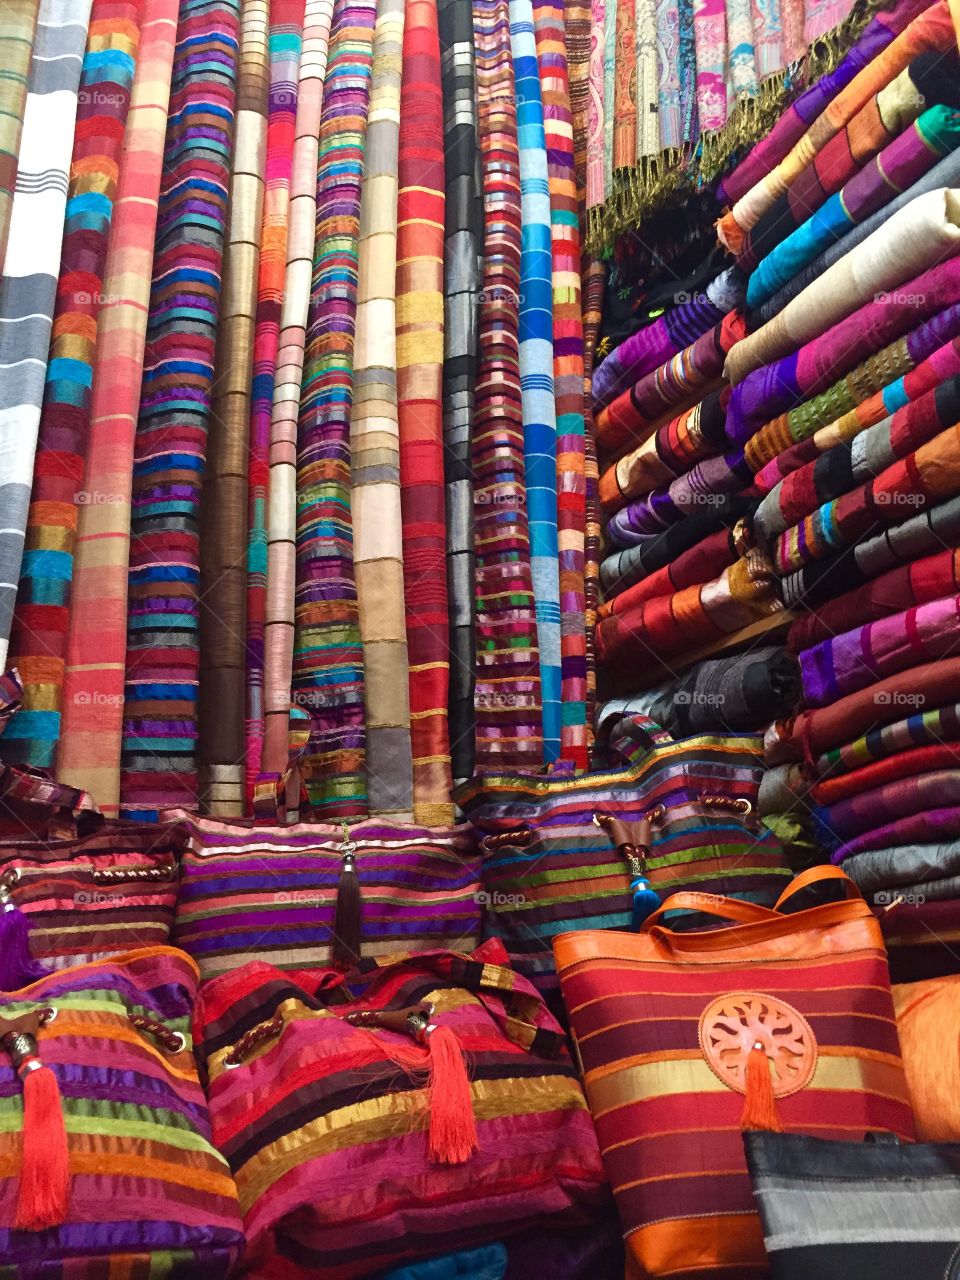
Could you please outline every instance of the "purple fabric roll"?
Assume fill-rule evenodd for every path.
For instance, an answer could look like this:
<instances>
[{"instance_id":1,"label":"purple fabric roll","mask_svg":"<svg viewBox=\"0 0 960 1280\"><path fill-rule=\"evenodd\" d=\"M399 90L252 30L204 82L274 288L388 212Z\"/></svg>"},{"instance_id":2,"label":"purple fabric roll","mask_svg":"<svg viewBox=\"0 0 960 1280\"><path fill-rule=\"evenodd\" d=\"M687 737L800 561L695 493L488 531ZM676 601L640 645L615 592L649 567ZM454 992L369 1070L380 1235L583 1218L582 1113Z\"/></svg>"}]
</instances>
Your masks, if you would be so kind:
<instances>
[{"instance_id":1,"label":"purple fabric roll","mask_svg":"<svg viewBox=\"0 0 960 1280\"><path fill-rule=\"evenodd\" d=\"M831 862L840 866L846 858L862 852L906 844L935 842L960 836L960 807L952 806L933 809L929 809L885 823L840 845L831 856Z\"/></svg>"}]
</instances>

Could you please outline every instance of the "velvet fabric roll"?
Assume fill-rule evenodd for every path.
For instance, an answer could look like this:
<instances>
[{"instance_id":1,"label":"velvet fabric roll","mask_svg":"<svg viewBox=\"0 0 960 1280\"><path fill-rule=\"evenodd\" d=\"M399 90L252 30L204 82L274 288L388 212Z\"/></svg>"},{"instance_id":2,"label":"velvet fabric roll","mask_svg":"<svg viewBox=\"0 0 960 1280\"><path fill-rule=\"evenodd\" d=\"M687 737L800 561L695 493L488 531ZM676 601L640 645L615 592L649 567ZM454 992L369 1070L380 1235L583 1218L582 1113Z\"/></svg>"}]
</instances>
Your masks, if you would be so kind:
<instances>
[{"instance_id":1,"label":"velvet fabric roll","mask_svg":"<svg viewBox=\"0 0 960 1280\"><path fill-rule=\"evenodd\" d=\"M468 4L439 0L438 9L445 142L444 359L442 396L447 547L447 584L450 614L450 681L449 704L451 755L453 780L464 780L473 774L475 755L474 700L475 672L475 565L473 514L474 500L470 458L470 435L474 411L477 351L477 316L482 228L477 140L475 68L472 11Z\"/></svg>"},{"instance_id":2,"label":"velvet fabric roll","mask_svg":"<svg viewBox=\"0 0 960 1280\"><path fill-rule=\"evenodd\" d=\"M657 535L645 539L639 544L609 555L601 562L601 582L606 595L617 594L669 564L684 552L692 548L717 531L717 520L713 514L705 513L688 518Z\"/></svg>"},{"instance_id":3,"label":"velvet fabric roll","mask_svg":"<svg viewBox=\"0 0 960 1280\"><path fill-rule=\"evenodd\" d=\"M729 353L724 368L725 377L736 387L749 373L784 356L846 318L859 307L912 280L960 250L960 195L947 188L924 194L906 206L813 283L770 322L737 344Z\"/></svg>"},{"instance_id":4,"label":"velvet fabric roll","mask_svg":"<svg viewBox=\"0 0 960 1280\"><path fill-rule=\"evenodd\" d=\"M726 269L700 293L666 310L663 315L627 338L606 357L594 373L592 382L593 408L596 414L631 386L694 342L721 321L726 314L743 306L745 298L745 277L736 267Z\"/></svg>"},{"instance_id":5,"label":"velvet fabric roll","mask_svg":"<svg viewBox=\"0 0 960 1280\"><path fill-rule=\"evenodd\" d=\"M725 444L725 390L713 392L660 428L637 449L627 454L607 469L600 478L600 496L606 514L612 515L630 499L638 497L677 477L701 460L722 452Z\"/></svg>"},{"instance_id":6,"label":"velvet fabric roll","mask_svg":"<svg viewBox=\"0 0 960 1280\"><path fill-rule=\"evenodd\" d=\"M159 204L145 363L133 462L123 738L120 787L122 815L137 820L154 820L161 808L198 806L199 519L212 397L233 139L240 26L238 0L181 0Z\"/></svg>"},{"instance_id":7,"label":"velvet fabric roll","mask_svg":"<svg viewBox=\"0 0 960 1280\"><path fill-rule=\"evenodd\" d=\"M667 596L686 587L710 581L736 560L738 555L737 538L731 530L722 528L709 535L692 547L680 553L669 563L618 594L608 599L600 606L599 617L603 618L615 613L620 613L659 596Z\"/></svg>"},{"instance_id":8,"label":"velvet fabric roll","mask_svg":"<svg viewBox=\"0 0 960 1280\"><path fill-rule=\"evenodd\" d=\"M941 741L910 748L834 776L828 776L811 786L811 796L818 805L831 806L897 780L960 766L960 743L953 741ZM949 735L950 725L939 712L940 720Z\"/></svg>"},{"instance_id":9,"label":"velvet fabric roll","mask_svg":"<svg viewBox=\"0 0 960 1280\"><path fill-rule=\"evenodd\" d=\"M639 444L649 437L667 414L681 410L702 397L720 379L727 354L746 335L746 324L742 313L732 311L723 320L670 360L645 376L629 391L616 398L596 418L598 443L611 450L618 449L632 442Z\"/></svg>"},{"instance_id":10,"label":"velvet fabric roll","mask_svg":"<svg viewBox=\"0 0 960 1280\"><path fill-rule=\"evenodd\" d=\"M520 381L518 307L521 260L521 203L515 91L507 0L474 0L473 12L477 73L477 111L484 209L483 270L478 319L479 349L471 455L474 483L475 544L477 557L477 680L475 700L477 766L537 767L543 759L539 657L524 479L522 395Z\"/></svg>"},{"instance_id":11,"label":"velvet fabric roll","mask_svg":"<svg viewBox=\"0 0 960 1280\"><path fill-rule=\"evenodd\" d=\"M680 678L655 687L634 698L618 699L604 704L600 712L601 721L615 715L646 715L677 738L706 733L745 732L765 727L771 717L787 713L795 703L799 688L797 661L779 647L767 646L728 658L702 661Z\"/></svg>"},{"instance_id":12,"label":"velvet fabric roll","mask_svg":"<svg viewBox=\"0 0 960 1280\"><path fill-rule=\"evenodd\" d=\"M147 0L142 11L137 64L128 115L102 290L112 303L100 315L92 391L85 483L113 497L113 502L83 504L78 522L63 692L61 738L56 761L58 779L90 793L105 816L116 818L119 804L131 488L134 442L142 378L157 215L178 8L177 0Z\"/></svg>"},{"instance_id":13,"label":"velvet fabric roll","mask_svg":"<svg viewBox=\"0 0 960 1280\"><path fill-rule=\"evenodd\" d=\"M960 375L960 340L955 338L941 346L907 373L804 439L796 442L763 467L754 477L752 492L766 495L800 468L816 460L828 450L854 437L904 406L920 398L941 383Z\"/></svg>"},{"instance_id":14,"label":"velvet fabric roll","mask_svg":"<svg viewBox=\"0 0 960 1280\"><path fill-rule=\"evenodd\" d=\"M66 204L62 250L19 587L11 635L9 662L18 669L23 685L23 706L6 731L2 754L7 761L51 769L61 728L62 687L79 508L84 499L84 468L90 425L92 385L103 300L103 284L122 148L139 40L139 9L134 0L119 0L93 8L80 81L74 151ZM8 87L15 92L20 82L15 70L20 48L16 24L28 20L22 6L3 15L10 28ZM10 117L0 114L0 129L10 126Z\"/></svg>"},{"instance_id":15,"label":"velvet fabric roll","mask_svg":"<svg viewBox=\"0 0 960 1280\"><path fill-rule=\"evenodd\" d=\"M960 775L956 774L948 786L941 775L931 775L938 779L939 787L926 797L927 809L882 822L838 845L831 854L831 861L836 865L842 865L847 858L868 851L903 844L938 843L960 837L960 806L956 803L960 796ZM896 783L891 787L912 790L906 783ZM924 777L910 782L926 783L928 777ZM943 799L942 804L936 796L936 790ZM937 807L929 807L932 801Z\"/></svg>"},{"instance_id":16,"label":"velvet fabric roll","mask_svg":"<svg viewBox=\"0 0 960 1280\"><path fill-rule=\"evenodd\" d=\"M853 627L878 620L911 607L951 595L960 590L960 551L948 548L931 555L894 568L856 589L820 604L816 610L792 625L787 639L789 648L796 653Z\"/></svg>"},{"instance_id":17,"label":"velvet fabric roll","mask_svg":"<svg viewBox=\"0 0 960 1280\"><path fill-rule=\"evenodd\" d=\"M771 491L760 504L753 519L757 538L767 543L822 504L850 491L894 461L916 449L950 424L960 420L960 378L951 378L864 431L857 431L847 443L841 443L821 454L819 458L794 472Z\"/></svg>"},{"instance_id":18,"label":"velvet fabric roll","mask_svg":"<svg viewBox=\"0 0 960 1280\"><path fill-rule=\"evenodd\" d=\"M903 709L933 709L956 701L960 691L960 658L948 657L901 672L843 697L824 707L805 711L791 719L776 722L768 729L765 739L765 759L771 764L804 759L822 769L817 758L846 744L851 744L871 730L903 720Z\"/></svg>"},{"instance_id":19,"label":"velvet fabric roll","mask_svg":"<svg viewBox=\"0 0 960 1280\"><path fill-rule=\"evenodd\" d=\"M814 826L822 847L832 852L863 839L872 845L872 833L878 828L910 818L916 818L928 812L956 806L960 801L960 769L953 768L928 772L883 783L858 795L829 806L817 806L813 813Z\"/></svg>"},{"instance_id":20,"label":"velvet fabric roll","mask_svg":"<svg viewBox=\"0 0 960 1280\"><path fill-rule=\"evenodd\" d=\"M209 813L240 816L244 811L246 574L248 479L248 431L253 363L253 347L267 154L268 0L242 0L239 60L237 70L237 114L230 187L230 215L225 249L221 312L215 368L223 374L215 385L211 409L206 468L200 510L200 539L198 760L201 807Z\"/></svg>"},{"instance_id":21,"label":"velvet fabric roll","mask_svg":"<svg viewBox=\"0 0 960 1280\"><path fill-rule=\"evenodd\" d=\"M788 356L751 372L732 390L727 408L727 434L731 444L743 444L772 418L832 388L838 379L875 353L880 353L897 339L916 331L924 322L940 316L947 333L940 329L935 346L955 335L953 307L960 292L960 258L954 256L919 275L893 292L884 292ZM889 350L869 389L868 395L913 367L907 351L901 351L901 367L891 370ZM849 402L833 412L825 401L822 408L832 416L817 415L818 427L852 406Z\"/></svg>"}]
</instances>

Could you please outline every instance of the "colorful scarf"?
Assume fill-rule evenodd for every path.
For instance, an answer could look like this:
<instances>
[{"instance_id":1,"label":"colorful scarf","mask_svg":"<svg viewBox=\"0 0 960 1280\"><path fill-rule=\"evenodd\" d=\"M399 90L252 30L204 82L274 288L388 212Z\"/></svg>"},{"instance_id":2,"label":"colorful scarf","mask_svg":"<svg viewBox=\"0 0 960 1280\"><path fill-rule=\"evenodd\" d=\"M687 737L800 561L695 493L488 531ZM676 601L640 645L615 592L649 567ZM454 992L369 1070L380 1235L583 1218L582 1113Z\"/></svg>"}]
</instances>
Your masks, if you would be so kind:
<instances>
[{"instance_id":1,"label":"colorful scarf","mask_svg":"<svg viewBox=\"0 0 960 1280\"><path fill-rule=\"evenodd\" d=\"M591 739L596 688L596 670L594 646L594 635L600 591L600 555L602 536L600 516L599 469L595 426L590 405L590 390L595 348L601 322L606 270L602 263L588 254L582 261L582 293L584 342L585 494L584 581L586 660L586 701L587 735Z\"/></svg>"},{"instance_id":2,"label":"colorful scarf","mask_svg":"<svg viewBox=\"0 0 960 1280\"><path fill-rule=\"evenodd\" d=\"M474 702L475 674L475 561L473 531L473 483L470 467L470 435L474 412L477 353L476 323L482 210L480 202L477 141L475 66L471 8L454 0L438 0L445 143L445 207L443 427L447 533L447 584L450 613L450 682L449 705L452 770L454 779L461 782L473 775L475 755ZM576 187L571 171L573 209L576 218Z\"/></svg>"},{"instance_id":3,"label":"colorful scarf","mask_svg":"<svg viewBox=\"0 0 960 1280\"><path fill-rule=\"evenodd\" d=\"M728 109L726 77L728 51L727 44L728 39L726 13L724 0L693 0L693 22L696 50L696 97L700 130L704 132L720 129L726 122Z\"/></svg>"},{"instance_id":4,"label":"colorful scarf","mask_svg":"<svg viewBox=\"0 0 960 1280\"><path fill-rule=\"evenodd\" d=\"M946 768L955 768L960 762L960 750L956 741L944 740L913 748L908 742L906 749L886 758L876 760L836 776L829 776L811 787L810 794L817 804L826 808L848 800L899 779L913 777ZM939 718L954 709L943 709L933 714ZM949 722L943 735L945 740L951 736Z\"/></svg>"},{"instance_id":5,"label":"colorful scarf","mask_svg":"<svg viewBox=\"0 0 960 1280\"><path fill-rule=\"evenodd\" d=\"M746 320L740 312L733 311L689 346L640 380L635 386L612 401L596 418L598 441L609 450L618 449L632 441L641 443L675 414L700 399L719 382L727 356L735 344L742 342L746 334Z\"/></svg>"},{"instance_id":6,"label":"colorful scarf","mask_svg":"<svg viewBox=\"0 0 960 1280\"><path fill-rule=\"evenodd\" d=\"M477 683L475 697L477 767L536 767L542 760L540 669L525 495L518 322L521 254L521 195L514 81L507 0L474 0L474 34L477 70L477 103L484 211L483 275L478 318L478 361L471 457L474 479L474 513L477 562Z\"/></svg>"},{"instance_id":7,"label":"colorful scarf","mask_svg":"<svg viewBox=\"0 0 960 1280\"><path fill-rule=\"evenodd\" d=\"M896 797L906 796L900 803L921 805L921 811L886 821L840 844L831 854L831 862L842 866L846 859L866 852L900 845L951 841L960 836L960 784L960 771L952 770L909 781L892 784L885 796L877 797L879 810L894 808ZM955 896L960 880L951 882L946 896ZM945 804L936 803L942 794Z\"/></svg>"},{"instance_id":8,"label":"colorful scarf","mask_svg":"<svg viewBox=\"0 0 960 1280\"><path fill-rule=\"evenodd\" d=\"M896 566L873 580L822 604L813 612L792 624L787 638L789 649L797 652L854 627L886 617L892 613L948 596L960 591L960 550L946 549L907 564Z\"/></svg>"},{"instance_id":9,"label":"colorful scarf","mask_svg":"<svg viewBox=\"0 0 960 1280\"><path fill-rule=\"evenodd\" d=\"M688 517L697 510L712 509L719 515L727 516L738 506L735 497L750 480L751 474L741 451L700 461L688 472L677 478L668 486L651 492L615 514L606 528L608 537L614 545L632 545L632 539L623 542L621 534L651 534Z\"/></svg>"},{"instance_id":10,"label":"colorful scarf","mask_svg":"<svg viewBox=\"0 0 960 1280\"><path fill-rule=\"evenodd\" d=\"M604 8L603 31L603 98L602 131L603 177L602 201L612 190L614 159L615 98L615 83L618 5L614 0L608 0Z\"/></svg>"},{"instance_id":11,"label":"colorful scarf","mask_svg":"<svg viewBox=\"0 0 960 1280\"><path fill-rule=\"evenodd\" d=\"M754 13L751 0L725 0L728 47L726 78L729 107L745 98L755 98L759 91L759 85L755 44ZM844 0L837 0L837 8L844 9Z\"/></svg>"},{"instance_id":12,"label":"colorful scarf","mask_svg":"<svg viewBox=\"0 0 960 1280\"><path fill-rule=\"evenodd\" d=\"M239 36L239 9L236 0L181 0L159 206L145 364L133 466L123 743L121 766L121 813L145 821L167 806L195 808L198 798L197 760L199 512L213 380L224 240L226 229Z\"/></svg>"},{"instance_id":13,"label":"colorful scarf","mask_svg":"<svg viewBox=\"0 0 960 1280\"><path fill-rule=\"evenodd\" d=\"M866 774L875 762L896 766L897 772L889 777L906 776L915 768L911 758L930 750L940 750L943 743L960 743L960 705L956 703L912 712L909 716L891 721L817 757L813 762L812 768L817 777L832 779L839 783L845 778L858 790L859 774ZM840 800L846 793L841 790L818 790L814 793L819 802L828 803L828 797Z\"/></svg>"},{"instance_id":14,"label":"colorful scarf","mask_svg":"<svg viewBox=\"0 0 960 1280\"><path fill-rule=\"evenodd\" d=\"M41 0L24 112L15 197L10 217L6 260L0 286L0 492L4 512L0 540L0 671L5 668L23 552L56 295L79 85L91 5L89 0Z\"/></svg>"},{"instance_id":15,"label":"colorful scarf","mask_svg":"<svg viewBox=\"0 0 960 1280\"><path fill-rule=\"evenodd\" d=\"M244 812L245 696L245 630L248 475L248 426L250 417L253 350L267 152L268 0L242 0L240 50L237 72L237 113L231 178L229 231L224 255L224 284L215 369L221 374L214 386L200 515L200 649L198 758L201 801L204 811L230 817Z\"/></svg>"},{"instance_id":16,"label":"colorful scarf","mask_svg":"<svg viewBox=\"0 0 960 1280\"><path fill-rule=\"evenodd\" d=\"M944 155L960 145L960 110L937 105L928 110L850 180L805 222L760 263L748 283L747 304L751 310L761 305L831 244L842 239L847 232L915 183Z\"/></svg>"},{"instance_id":17,"label":"colorful scarf","mask_svg":"<svg viewBox=\"0 0 960 1280\"><path fill-rule=\"evenodd\" d=\"M308 0L305 4L288 213L286 256L270 426L267 531L267 583L264 622L264 732L260 771L265 786L284 775L289 763L289 731L293 666L296 564L296 442L304 363L305 338L309 317L317 206L318 144L334 5L332 0Z\"/></svg>"},{"instance_id":18,"label":"colorful scarf","mask_svg":"<svg viewBox=\"0 0 960 1280\"><path fill-rule=\"evenodd\" d=\"M562 6L560 0L535 0L534 25L543 108L551 223L553 373L557 436L556 440L562 713L560 755L582 769L587 768L585 599L584 593L586 493L585 462L585 397L579 223Z\"/></svg>"},{"instance_id":19,"label":"colorful scarf","mask_svg":"<svg viewBox=\"0 0 960 1280\"><path fill-rule=\"evenodd\" d=\"M657 112L661 147L667 149L678 149L684 141L681 94L680 31L680 9L679 0L658 0L656 7L656 54L660 78L657 102Z\"/></svg>"},{"instance_id":20,"label":"colorful scarf","mask_svg":"<svg viewBox=\"0 0 960 1280\"><path fill-rule=\"evenodd\" d=\"M703 513L686 519L656 535L645 537L637 544L609 555L602 561L600 568L601 583L606 596L616 595L669 564L676 558L696 545L709 535L716 533L717 518L711 513Z\"/></svg>"},{"instance_id":21,"label":"colorful scarf","mask_svg":"<svg viewBox=\"0 0 960 1280\"><path fill-rule=\"evenodd\" d=\"M671 562L616 595L611 596L600 606L599 615L602 619L635 608L648 600L671 595L687 587L706 583L719 575L739 557L736 539L731 531L725 528L717 530L674 558Z\"/></svg>"},{"instance_id":22,"label":"colorful scarf","mask_svg":"<svg viewBox=\"0 0 960 1280\"><path fill-rule=\"evenodd\" d=\"M557 428L553 367L550 204L542 103L530 0L510 0L510 28L516 87L523 235L521 257L520 306L520 355L526 494L531 544L531 561L538 622L545 761L558 759L561 735L561 647L557 480Z\"/></svg>"},{"instance_id":23,"label":"colorful scarf","mask_svg":"<svg viewBox=\"0 0 960 1280\"><path fill-rule=\"evenodd\" d=\"M164 153L163 145L176 33L177 0L146 0L142 11L139 48L103 280L103 295L111 301L100 313L92 389L84 493L106 495L111 501L92 500L79 507L62 703L62 734L56 760L59 779L89 792L108 818L118 813L125 663L131 480L152 273L157 212Z\"/></svg>"},{"instance_id":24,"label":"colorful scarf","mask_svg":"<svg viewBox=\"0 0 960 1280\"><path fill-rule=\"evenodd\" d=\"M33 45L41 0L8 0L4 7L3 28L0 34L0 92L4 107L0 118L0 269L4 264L11 213L14 196Z\"/></svg>"},{"instance_id":25,"label":"colorful scarf","mask_svg":"<svg viewBox=\"0 0 960 1280\"><path fill-rule=\"evenodd\" d=\"M264 728L264 631L267 585L267 507L270 458L270 421L275 380L286 262L291 175L298 100L298 79L303 36L304 0L272 0L270 12L269 59L265 184L255 312L248 454L246 592L245 796L248 810L261 764Z\"/></svg>"},{"instance_id":26,"label":"colorful scarf","mask_svg":"<svg viewBox=\"0 0 960 1280\"><path fill-rule=\"evenodd\" d=\"M591 0L591 23L587 110L587 141L585 207L590 209L603 204L606 193L606 182L604 148L605 118L605 76L606 0Z\"/></svg>"},{"instance_id":27,"label":"colorful scarf","mask_svg":"<svg viewBox=\"0 0 960 1280\"><path fill-rule=\"evenodd\" d=\"M657 0L636 0L636 28L637 128L636 149L638 161L659 156L661 148L658 109L659 75L657 52Z\"/></svg>"},{"instance_id":28,"label":"colorful scarf","mask_svg":"<svg viewBox=\"0 0 960 1280\"><path fill-rule=\"evenodd\" d=\"M446 578L442 396L444 345L443 279L444 197L444 145L439 40L435 0L408 0L404 34L400 126L397 268L397 366L406 622L409 653L414 819L424 825L443 825L452 821L450 745L448 719L449 675L449 622Z\"/></svg>"},{"instance_id":29,"label":"colorful scarf","mask_svg":"<svg viewBox=\"0 0 960 1280\"><path fill-rule=\"evenodd\" d=\"M613 170L633 167L637 159L637 76L636 53L636 0L617 0L616 4L613 148Z\"/></svg>"},{"instance_id":30,"label":"colorful scarf","mask_svg":"<svg viewBox=\"0 0 960 1280\"><path fill-rule=\"evenodd\" d=\"M830 806L817 806L813 812L814 826L822 847L833 855L833 860L838 863L848 856L898 843L879 839L878 832L895 823L900 831L911 830L910 842L927 839L918 826L921 814L957 807L960 802L960 770L955 766L882 783L858 795ZM960 834L957 830L943 834ZM916 822L906 823L911 817Z\"/></svg>"},{"instance_id":31,"label":"colorful scarf","mask_svg":"<svg viewBox=\"0 0 960 1280\"><path fill-rule=\"evenodd\" d=\"M591 45L591 11L590 0L564 0L562 11L565 39L572 125L577 204L581 217L585 214L586 178L588 159L588 119L590 88L589 84Z\"/></svg>"},{"instance_id":32,"label":"colorful scarf","mask_svg":"<svg viewBox=\"0 0 960 1280\"><path fill-rule=\"evenodd\" d=\"M131 0L104 12L101 4L94 5L80 81L74 153L66 204L62 252L23 559L10 645L10 663L18 668L23 684L23 708L10 726L3 742L6 760L52 769L60 729L62 689L76 531L90 422L91 397L105 269L124 130L129 105L139 36L139 6Z\"/></svg>"},{"instance_id":33,"label":"colorful scarf","mask_svg":"<svg viewBox=\"0 0 960 1280\"><path fill-rule=\"evenodd\" d=\"M742 381L747 374L782 357L811 340L864 304L892 292L897 296L896 288L960 251L960 196L945 188L923 195L900 211L810 286L766 325L739 343L726 362L724 373L733 386Z\"/></svg>"},{"instance_id":34,"label":"colorful scarf","mask_svg":"<svg viewBox=\"0 0 960 1280\"><path fill-rule=\"evenodd\" d=\"M397 183L404 0L380 0L375 33L360 212L358 285L350 446L352 479L351 503L354 535L354 560L365 677L368 800L371 813L408 821L414 811L407 638L403 602L403 559L396 373L396 306Z\"/></svg>"},{"instance_id":35,"label":"colorful scarf","mask_svg":"<svg viewBox=\"0 0 960 1280\"><path fill-rule=\"evenodd\" d=\"M921 14L859 73L826 107L782 161L742 197L718 223L717 230L721 240L732 253L739 253L745 236L774 204L800 177L813 159L824 147L884 86L889 84L922 52L944 53L953 49L956 39L946 0L936 0L935 4Z\"/></svg>"},{"instance_id":36,"label":"colorful scarf","mask_svg":"<svg viewBox=\"0 0 960 1280\"><path fill-rule=\"evenodd\" d=\"M364 672L353 564L353 533L350 506L350 435L360 198L376 10L374 0L343 0L334 7L319 136L316 221L312 281L298 422L297 470L295 626L292 683L294 700L310 714L311 735L301 768L312 811L323 821L366 813Z\"/></svg>"}]
</instances>

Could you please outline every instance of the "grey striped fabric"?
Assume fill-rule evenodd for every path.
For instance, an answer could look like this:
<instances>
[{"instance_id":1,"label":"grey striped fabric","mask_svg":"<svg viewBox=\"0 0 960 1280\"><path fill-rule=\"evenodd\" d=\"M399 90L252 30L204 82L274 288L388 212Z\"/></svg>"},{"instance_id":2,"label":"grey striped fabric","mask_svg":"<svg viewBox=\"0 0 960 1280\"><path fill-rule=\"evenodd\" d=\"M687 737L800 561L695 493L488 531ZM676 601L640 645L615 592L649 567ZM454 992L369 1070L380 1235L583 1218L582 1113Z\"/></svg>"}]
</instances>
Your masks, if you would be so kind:
<instances>
[{"instance_id":1,"label":"grey striped fabric","mask_svg":"<svg viewBox=\"0 0 960 1280\"><path fill-rule=\"evenodd\" d=\"M33 48L21 139L18 170L0 293L0 512L0 670L5 666L23 550L61 254L68 179L77 110L77 97L92 0L42 0Z\"/></svg>"},{"instance_id":2,"label":"grey striped fabric","mask_svg":"<svg viewBox=\"0 0 960 1280\"><path fill-rule=\"evenodd\" d=\"M450 650L449 724L453 777L458 783L472 776L475 757L474 695L475 679L475 562L473 516L473 479L470 463L472 423L477 362L477 317L481 264L479 256L483 233L476 112L476 79L471 6L460 0L439 0L438 9L444 115L445 176L444 363L442 392Z\"/></svg>"},{"instance_id":3,"label":"grey striped fabric","mask_svg":"<svg viewBox=\"0 0 960 1280\"><path fill-rule=\"evenodd\" d=\"M890 890L890 901L898 893L934 897L954 896L940 891L951 883L956 884L960 873L960 841L948 841L941 843L909 844L863 852L844 860L843 869L855 882L866 896L879 891Z\"/></svg>"}]
</instances>

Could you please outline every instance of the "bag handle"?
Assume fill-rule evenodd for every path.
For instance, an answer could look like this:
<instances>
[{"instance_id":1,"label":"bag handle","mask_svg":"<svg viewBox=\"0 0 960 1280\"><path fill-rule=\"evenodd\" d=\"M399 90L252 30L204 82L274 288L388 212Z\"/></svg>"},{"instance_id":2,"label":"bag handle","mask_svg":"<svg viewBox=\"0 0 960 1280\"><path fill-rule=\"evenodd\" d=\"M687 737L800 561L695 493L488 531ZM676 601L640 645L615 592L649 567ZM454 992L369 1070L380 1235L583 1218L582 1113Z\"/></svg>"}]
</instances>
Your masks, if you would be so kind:
<instances>
[{"instance_id":1,"label":"bag handle","mask_svg":"<svg viewBox=\"0 0 960 1280\"><path fill-rule=\"evenodd\" d=\"M79 837L82 822L87 833L103 824L103 815L87 792L56 781L48 771L37 767L0 764L0 815L7 809L13 817L21 818L17 806L29 806L35 827L39 825L36 821L40 810L46 810L46 825L42 833L46 839L74 839Z\"/></svg>"},{"instance_id":2,"label":"bag handle","mask_svg":"<svg viewBox=\"0 0 960 1280\"><path fill-rule=\"evenodd\" d=\"M863 895L854 881L838 866L828 864L811 867L796 875L780 895L773 909L777 912L782 912L784 908L794 896L812 885L823 884L832 881L841 883L844 888L844 896L846 900L861 900Z\"/></svg>"},{"instance_id":3,"label":"bag handle","mask_svg":"<svg viewBox=\"0 0 960 1280\"><path fill-rule=\"evenodd\" d=\"M308 806L306 792L302 782L302 764L310 740L312 723L308 713L291 703L288 728L288 760L286 769L282 773L261 771L254 786L252 806L254 816L260 823L286 825L290 811L295 809L299 811Z\"/></svg>"}]
</instances>

